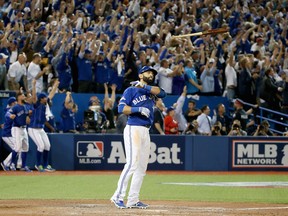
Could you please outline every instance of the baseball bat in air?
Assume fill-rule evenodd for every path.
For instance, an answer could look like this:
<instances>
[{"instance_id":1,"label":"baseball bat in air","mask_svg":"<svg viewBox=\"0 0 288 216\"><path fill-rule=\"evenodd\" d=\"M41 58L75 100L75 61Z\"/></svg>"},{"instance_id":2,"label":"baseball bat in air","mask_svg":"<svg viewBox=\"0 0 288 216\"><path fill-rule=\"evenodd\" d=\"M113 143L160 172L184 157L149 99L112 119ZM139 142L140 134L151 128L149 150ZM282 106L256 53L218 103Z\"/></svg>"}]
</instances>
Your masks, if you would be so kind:
<instances>
[{"instance_id":1,"label":"baseball bat in air","mask_svg":"<svg viewBox=\"0 0 288 216\"><path fill-rule=\"evenodd\" d=\"M185 37L198 36L204 35L217 34L225 33L229 31L229 29L227 28L220 28L216 29L213 29L205 31L192 33L188 34L179 35L175 36L172 36L172 38L181 38Z\"/></svg>"}]
</instances>

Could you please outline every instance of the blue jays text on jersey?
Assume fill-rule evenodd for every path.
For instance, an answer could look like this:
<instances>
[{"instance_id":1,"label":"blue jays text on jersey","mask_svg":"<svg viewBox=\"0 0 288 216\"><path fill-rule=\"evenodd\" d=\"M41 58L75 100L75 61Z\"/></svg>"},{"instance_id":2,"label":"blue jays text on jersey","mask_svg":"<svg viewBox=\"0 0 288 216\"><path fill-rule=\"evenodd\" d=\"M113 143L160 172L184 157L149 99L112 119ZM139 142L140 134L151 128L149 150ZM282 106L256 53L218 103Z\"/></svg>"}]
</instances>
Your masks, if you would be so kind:
<instances>
[{"instance_id":1,"label":"blue jays text on jersey","mask_svg":"<svg viewBox=\"0 0 288 216\"><path fill-rule=\"evenodd\" d=\"M29 114L29 111L25 105L16 104L15 106L10 109L9 110L10 115L9 116L12 114L16 115L16 116L13 122L13 126L17 127L26 126L26 118Z\"/></svg>"},{"instance_id":2,"label":"blue jays text on jersey","mask_svg":"<svg viewBox=\"0 0 288 216\"><path fill-rule=\"evenodd\" d=\"M153 121L153 107L155 102L154 97L151 93L144 89L135 87L128 87L124 92L119 104L124 104L133 107L144 107L149 109L150 110L150 114L149 118L147 118L139 113L133 113L129 115L127 123L129 125L151 125Z\"/></svg>"}]
</instances>

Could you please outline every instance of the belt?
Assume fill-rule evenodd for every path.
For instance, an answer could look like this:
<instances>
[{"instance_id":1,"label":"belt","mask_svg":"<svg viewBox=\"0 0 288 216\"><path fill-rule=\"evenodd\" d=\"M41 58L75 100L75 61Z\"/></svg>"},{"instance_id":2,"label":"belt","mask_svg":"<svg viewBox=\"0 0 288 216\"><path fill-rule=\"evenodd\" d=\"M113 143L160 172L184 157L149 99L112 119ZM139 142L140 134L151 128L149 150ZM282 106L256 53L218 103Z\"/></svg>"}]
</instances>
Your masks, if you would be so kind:
<instances>
[{"instance_id":1,"label":"belt","mask_svg":"<svg viewBox=\"0 0 288 216\"><path fill-rule=\"evenodd\" d=\"M145 127L149 129L150 129L151 125L140 125Z\"/></svg>"},{"instance_id":2,"label":"belt","mask_svg":"<svg viewBox=\"0 0 288 216\"><path fill-rule=\"evenodd\" d=\"M227 86L227 89L235 89L237 87L233 86Z\"/></svg>"},{"instance_id":3,"label":"belt","mask_svg":"<svg viewBox=\"0 0 288 216\"><path fill-rule=\"evenodd\" d=\"M22 126L13 126L15 127L22 128L26 128L26 125Z\"/></svg>"}]
</instances>

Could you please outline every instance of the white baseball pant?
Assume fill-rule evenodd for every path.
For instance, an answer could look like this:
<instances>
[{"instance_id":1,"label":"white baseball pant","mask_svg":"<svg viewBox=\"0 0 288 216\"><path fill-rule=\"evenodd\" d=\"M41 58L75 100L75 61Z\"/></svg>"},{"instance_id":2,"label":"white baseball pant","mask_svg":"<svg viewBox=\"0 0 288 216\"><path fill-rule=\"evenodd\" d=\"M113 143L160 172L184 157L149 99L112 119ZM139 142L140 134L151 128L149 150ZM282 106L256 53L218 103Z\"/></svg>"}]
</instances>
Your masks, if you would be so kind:
<instances>
[{"instance_id":1,"label":"white baseball pant","mask_svg":"<svg viewBox=\"0 0 288 216\"><path fill-rule=\"evenodd\" d=\"M126 163L118 181L117 189L114 194L112 198L116 200L124 200L126 193L127 188L131 175L132 177L128 198L127 206L135 204L139 201L139 195L144 176L145 176L149 159L150 151L150 141L149 128L142 126L136 126L126 125L123 136L124 136L124 141L126 156Z\"/></svg>"},{"instance_id":2,"label":"white baseball pant","mask_svg":"<svg viewBox=\"0 0 288 216\"><path fill-rule=\"evenodd\" d=\"M50 147L51 147L49 139L46 133L43 128L28 128L28 133L32 140L33 140L37 147L37 151L42 152L45 150L48 151L50 151Z\"/></svg>"},{"instance_id":3,"label":"white baseball pant","mask_svg":"<svg viewBox=\"0 0 288 216\"><path fill-rule=\"evenodd\" d=\"M12 136L15 140L15 145L13 149L14 151L18 153L23 152L28 152L29 150L29 145L28 136L26 128L18 127L12 127L12 132L11 130Z\"/></svg>"},{"instance_id":4,"label":"white baseball pant","mask_svg":"<svg viewBox=\"0 0 288 216\"><path fill-rule=\"evenodd\" d=\"M15 138L11 136L12 137L2 137L3 140L13 151L15 143ZM10 166L12 157L12 153L10 153L3 162L4 165L6 166ZM19 155L17 163L17 167L21 167L22 163L22 159L20 155Z\"/></svg>"}]
</instances>

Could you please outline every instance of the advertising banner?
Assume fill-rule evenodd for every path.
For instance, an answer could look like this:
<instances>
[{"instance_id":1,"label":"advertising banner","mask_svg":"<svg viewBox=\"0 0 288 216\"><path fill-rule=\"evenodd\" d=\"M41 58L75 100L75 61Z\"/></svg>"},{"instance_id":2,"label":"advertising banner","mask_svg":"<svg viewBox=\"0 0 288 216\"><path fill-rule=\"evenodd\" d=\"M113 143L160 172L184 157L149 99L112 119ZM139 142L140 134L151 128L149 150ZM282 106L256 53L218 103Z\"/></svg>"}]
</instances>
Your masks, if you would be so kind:
<instances>
[{"instance_id":1,"label":"advertising banner","mask_svg":"<svg viewBox=\"0 0 288 216\"><path fill-rule=\"evenodd\" d=\"M265 138L266 139L244 140L232 140L232 168L243 168L247 169L252 168L258 168L262 169L273 168L288 168L288 140L277 140Z\"/></svg>"},{"instance_id":2,"label":"advertising banner","mask_svg":"<svg viewBox=\"0 0 288 216\"><path fill-rule=\"evenodd\" d=\"M113 135L105 136L94 134L96 135L75 135L74 139L75 151L75 157L74 162L75 170L122 170L126 162L125 157L125 150L122 135ZM151 145L149 162L148 169L151 170L184 170L185 168L184 160L185 154L185 137L160 136L151 136Z\"/></svg>"}]
</instances>

